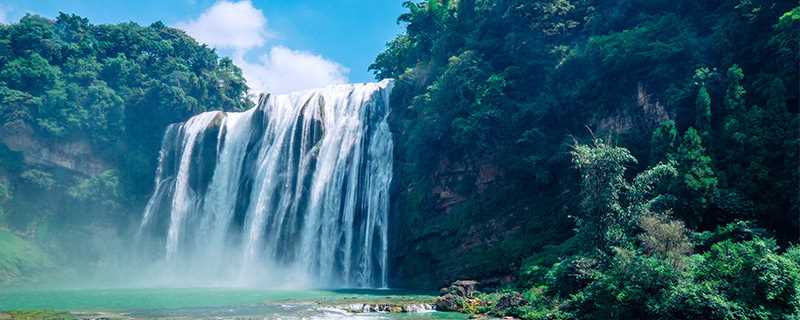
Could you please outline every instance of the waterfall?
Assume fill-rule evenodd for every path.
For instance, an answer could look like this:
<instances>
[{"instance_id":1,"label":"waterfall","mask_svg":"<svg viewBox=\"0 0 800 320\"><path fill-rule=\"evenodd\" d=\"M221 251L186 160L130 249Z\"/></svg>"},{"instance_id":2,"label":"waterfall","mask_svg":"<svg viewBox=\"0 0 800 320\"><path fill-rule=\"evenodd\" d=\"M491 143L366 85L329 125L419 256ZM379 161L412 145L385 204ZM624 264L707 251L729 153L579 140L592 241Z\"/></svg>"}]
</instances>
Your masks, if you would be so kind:
<instances>
[{"instance_id":1,"label":"waterfall","mask_svg":"<svg viewBox=\"0 0 800 320\"><path fill-rule=\"evenodd\" d=\"M387 287L389 185L392 178L393 143L387 120L392 81L385 80L378 83L340 85L283 95L263 95L255 108L242 112L206 112L167 128L162 143L153 194L147 203L136 237L156 238L158 252L153 253L173 275L192 276L249 285L268 279L273 283L300 281L315 287Z\"/></svg>"}]
</instances>

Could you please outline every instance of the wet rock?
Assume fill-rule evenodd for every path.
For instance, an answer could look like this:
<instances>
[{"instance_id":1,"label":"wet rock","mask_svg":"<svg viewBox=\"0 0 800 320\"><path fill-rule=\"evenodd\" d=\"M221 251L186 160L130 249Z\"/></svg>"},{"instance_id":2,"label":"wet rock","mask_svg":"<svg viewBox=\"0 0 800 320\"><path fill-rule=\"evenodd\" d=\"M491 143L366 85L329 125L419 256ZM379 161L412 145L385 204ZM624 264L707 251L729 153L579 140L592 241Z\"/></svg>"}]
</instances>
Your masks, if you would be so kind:
<instances>
[{"instance_id":1,"label":"wet rock","mask_svg":"<svg viewBox=\"0 0 800 320\"><path fill-rule=\"evenodd\" d=\"M440 290L441 294L452 294L459 297L469 298L473 297L477 290L476 290L478 283L477 281L469 280L459 280L454 282L449 286Z\"/></svg>"},{"instance_id":2,"label":"wet rock","mask_svg":"<svg viewBox=\"0 0 800 320\"><path fill-rule=\"evenodd\" d=\"M94 176L110 169L111 165L100 158L88 140L82 139L68 139L56 142L36 136L33 128L26 124L19 124L0 128L0 142L12 151L21 153L25 164L31 166L37 166L52 167L64 169L71 173L76 173L80 176Z\"/></svg>"},{"instance_id":3,"label":"wet rock","mask_svg":"<svg viewBox=\"0 0 800 320\"><path fill-rule=\"evenodd\" d=\"M405 304L377 303L354 303L352 304L342 305L337 307L338 309L352 313L373 313L377 312L398 313L405 313L426 312L434 310L434 305L421 303Z\"/></svg>"},{"instance_id":4,"label":"wet rock","mask_svg":"<svg viewBox=\"0 0 800 320\"><path fill-rule=\"evenodd\" d=\"M409 304L407 305L403 305L402 310L402 312L408 312L412 313L417 312L428 312L433 311L434 307L432 304Z\"/></svg>"},{"instance_id":5,"label":"wet rock","mask_svg":"<svg viewBox=\"0 0 800 320\"><path fill-rule=\"evenodd\" d=\"M463 303L463 297L458 296L450 293L447 293L437 298L435 305L437 310L442 311L461 311Z\"/></svg>"},{"instance_id":6,"label":"wet rock","mask_svg":"<svg viewBox=\"0 0 800 320\"><path fill-rule=\"evenodd\" d=\"M471 280L459 280L454 282L449 286L440 290L441 296L436 301L436 309L442 311L451 311L464 312L467 305L475 305L479 303L474 297L477 290L478 282Z\"/></svg>"}]
</instances>

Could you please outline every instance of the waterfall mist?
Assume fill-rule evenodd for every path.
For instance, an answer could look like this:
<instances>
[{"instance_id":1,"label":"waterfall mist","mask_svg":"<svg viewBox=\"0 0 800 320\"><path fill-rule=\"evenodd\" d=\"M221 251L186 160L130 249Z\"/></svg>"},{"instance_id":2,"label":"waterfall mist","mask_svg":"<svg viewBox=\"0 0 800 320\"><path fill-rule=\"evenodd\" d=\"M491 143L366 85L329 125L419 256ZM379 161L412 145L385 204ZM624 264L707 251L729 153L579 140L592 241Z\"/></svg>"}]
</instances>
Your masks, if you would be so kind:
<instances>
[{"instance_id":1,"label":"waterfall mist","mask_svg":"<svg viewBox=\"0 0 800 320\"><path fill-rule=\"evenodd\" d=\"M389 188L392 177L392 139L387 122L392 81L385 80L379 83L340 85L283 95L267 95L260 98L257 107L243 112L208 112L197 115L185 122L171 125L164 134L153 193L147 204L135 234L136 264L141 264L148 285L202 286L337 287L387 287L387 269Z\"/></svg>"}]
</instances>

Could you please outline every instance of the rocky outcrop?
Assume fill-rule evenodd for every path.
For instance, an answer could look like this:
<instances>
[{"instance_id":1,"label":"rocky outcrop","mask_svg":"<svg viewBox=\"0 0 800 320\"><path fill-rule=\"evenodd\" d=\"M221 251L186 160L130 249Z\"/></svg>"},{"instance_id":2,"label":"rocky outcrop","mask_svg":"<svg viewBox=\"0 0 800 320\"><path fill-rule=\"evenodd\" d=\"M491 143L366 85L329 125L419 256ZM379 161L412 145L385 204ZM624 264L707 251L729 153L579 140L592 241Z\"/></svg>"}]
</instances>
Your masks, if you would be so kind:
<instances>
[{"instance_id":1,"label":"rocky outcrop","mask_svg":"<svg viewBox=\"0 0 800 320\"><path fill-rule=\"evenodd\" d=\"M79 140L60 139L56 141L47 141L37 136L30 126L22 124L13 126L0 128L0 142L12 151L22 153L26 165L31 165L60 168L87 176L94 176L112 168L109 164L98 158L96 153L87 141Z\"/></svg>"},{"instance_id":2,"label":"rocky outcrop","mask_svg":"<svg viewBox=\"0 0 800 320\"><path fill-rule=\"evenodd\" d=\"M440 140L420 142L420 130L418 114L398 106L389 116L395 145L389 229L389 263L390 267L389 282L393 287L408 288L434 288L446 285L457 279L478 279L488 286L501 286L513 280L523 260L545 246L560 243L562 234L570 234L572 227L564 211L572 193L565 193L560 185L572 186L573 178L550 168L571 169L566 152L556 153L546 157L528 159L530 163L509 163L490 154L469 154ZM519 175L520 172L530 173L534 167L537 177Z\"/></svg>"},{"instance_id":3,"label":"rocky outcrop","mask_svg":"<svg viewBox=\"0 0 800 320\"><path fill-rule=\"evenodd\" d=\"M482 303L475 296L477 289L478 282L470 280L459 280L454 282L449 286L440 290L441 296L437 298L435 306L437 311L450 311L472 313L473 309Z\"/></svg>"},{"instance_id":4,"label":"rocky outcrop","mask_svg":"<svg viewBox=\"0 0 800 320\"><path fill-rule=\"evenodd\" d=\"M459 280L454 282L449 286L440 290L441 294L451 294L462 297L471 298L474 296L477 291L478 282L473 280Z\"/></svg>"},{"instance_id":5,"label":"rocky outcrop","mask_svg":"<svg viewBox=\"0 0 800 320\"><path fill-rule=\"evenodd\" d=\"M525 306L529 303L519 292L510 292L500 296L496 302L492 302L492 297L480 294L477 290L479 282L470 280L459 280L440 290L441 295L436 299L435 309L438 311L449 311L470 314L470 319L493 319L499 316L503 319L516 319L508 315L516 315L520 314L520 308Z\"/></svg>"},{"instance_id":6,"label":"rocky outcrop","mask_svg":"<svg viewBox=\"0 0 800 320\"><path fill-rule=\"evenodd\" d=\"M412 313L429 312L434 311L434 304L418 303L408 304L386 303L354 303L350 304L337 306L338 309L352 313L367 313L378 312L401 313Z\"/></svg>"}]
</instances>

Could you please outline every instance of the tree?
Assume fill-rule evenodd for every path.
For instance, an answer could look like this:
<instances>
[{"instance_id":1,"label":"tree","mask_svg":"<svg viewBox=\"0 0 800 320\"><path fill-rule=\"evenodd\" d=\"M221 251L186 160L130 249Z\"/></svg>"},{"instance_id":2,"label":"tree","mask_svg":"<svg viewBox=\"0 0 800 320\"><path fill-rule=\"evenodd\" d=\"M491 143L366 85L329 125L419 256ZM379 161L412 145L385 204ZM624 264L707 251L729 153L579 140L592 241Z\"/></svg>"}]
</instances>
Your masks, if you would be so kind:
<instances>
[{"instance_id":1,"label":"tree","mask_svg":"<svg viewBox=\"0 0 800 320\"><path fill-rule=\"evenodd\" d=\"M684 258L691 253L692 248L692 244L689 238L689 231L682 221L670 219L667 215L648 214L640 217L638 221L638 226L642 231L638 236L642 246L648 253L655 255L669 262L675 269L682 269L685 265Z\"/></svg>"},{"instance_id":2,"label":"tree","mask_svg":"<svg viewBox=\"0 0 800 320\"><path fill-rule=\"evenodd\" d=\"M676 150L679 144L678 130L673 120L665 120L653 131L650 142L650 163L653 164L667 160L668 156L672 156Z\"/></svg>"},{"instance_id":3,"label":"tree","mask_svg":"<svg viewBox=\"0 0 800 320\"><path fill-rule=\"evenodd\" d=\"M743 71L738 65L734 64L727 70L728 86L726 92L724 103L726 112L729 114L741 113L745 111L745 97L746 91L741 82L743 81L744 75Z\"/></svg>"},{"instance_id":4,"label":"tree","mask_svg":"<svg viewBox=\"0 0 800 320\"><path fill-rule=\"evenodd\" d=\"M667 177L676 175L675 169L671 163L659 164L639 174L630 182L626 181L625 174L628 165L636 163L635 159L626 148L611 146L596 138L592 145L577 145L573 147L572 160L580 173L580 203L581 213L577 220L578 235L600 250L610 250L611 246L622 244L629 239L638 217L653 210L653 205L659 201L659 195L653 195L654 187Z\"/></svg>"},{"instance_id":5,"label":"tree","mask_svg":"<svg viewBox=\"0 0 800 320\"><path fill-rule=\"evenodd\" d=\"M679 173L677 197L680 199L679 210L684 213L684 218L689 222L690 226L696 227L701 223L718 183L716 176L712 167L711 160L702 144L702 139L698 132L693 128L688 128L684 134L683 139L674 157L678 161L678 175Z\"/></svg>"},{"instance_id":6,"label":"tree","mask_svg":"<svg viewBox=\"0 0 800 320\"><path fill-rule=\"evenodd\" d=\"M572 156L573 163L580 173L580 201L581 215L577 221L578 233L582 235L597 248L605 248L607 243L609 231L616 232L619 223L624 223L623 208L620 202L621 193L625 186L624 176L627 165L637 161L627 149L608 145L600 140L595 140L593 145L578 145L573 147Z\"/></svg>"},{"instance_id":7,"label":"tree","mask_svg":"<svg viewBox=\"0 0 800 320\"><path fill-rule=\"evenodd\" d=\"M700 131L704 136L708 136L709 132L711 128L711 99L705 85L702 85L698 91L695 104L695 125Z\"/></svg>"},{"instance_id":8,"label":"tree","mask_svg":"<svg viewBox=\"0 0 800 320\"><path fill-rule=\"evenodd\" d=\"M55 84L58 77L60 76L58 68L49 64L47 60L37 53L33 53L27 56L21 56L9 62L0 73L0 81L5 82L7 86L13 89L29 93L36 96L40 95Z\"/></svg>"}]
</instances>

